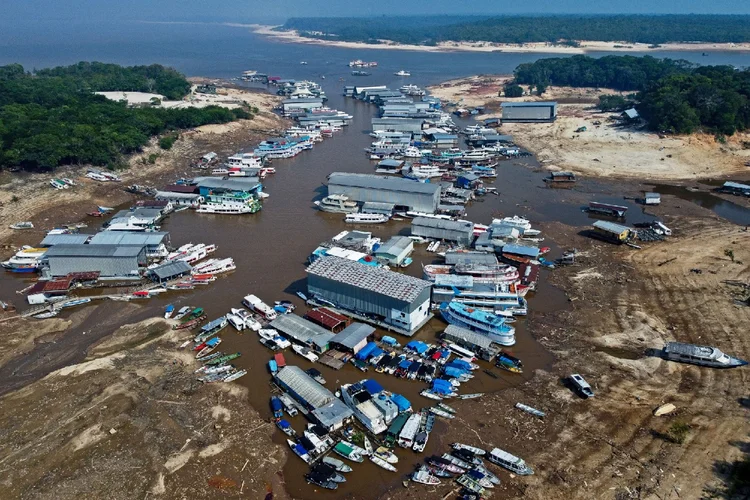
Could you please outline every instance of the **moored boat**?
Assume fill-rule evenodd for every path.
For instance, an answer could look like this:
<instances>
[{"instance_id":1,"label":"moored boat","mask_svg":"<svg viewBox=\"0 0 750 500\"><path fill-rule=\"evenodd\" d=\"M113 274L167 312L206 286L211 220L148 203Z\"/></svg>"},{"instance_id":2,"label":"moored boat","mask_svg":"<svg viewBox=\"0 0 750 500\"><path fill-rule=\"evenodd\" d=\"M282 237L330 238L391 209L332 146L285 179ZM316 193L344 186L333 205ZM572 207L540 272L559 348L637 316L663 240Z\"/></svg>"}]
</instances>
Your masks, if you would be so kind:
<instances>
[{"instance_id":1,"label":"moored boat","mask_svg":"<svg viewBox=\"0 0 750 500\"><path fill-rule=\"evenodd\" d=\"M748 362L728 355L714 347L676 342L668 342L662 351L662 356L668 360L715 368L730 368L744 366L748 364Z\"/></svg>"},{"instance_id":2,"label":"moored boat","mask_svg":"<svg viewBox=\"0 0 750 500\"><path fill-rule=\"evenodd\" d=\"M454 419L455 417L454 415L439 408L435 407L432 407L428 410L432 413L438 416L449 419Z\"/></svg>"},{"instance_id":3,"label":"moored boat","mask_svg":"<svg viewBox=\"0 0 750 500\"><path fill-rule=\"evenodd\" d=\"M296 455L300 458L306 463L311 463L311 458L306 449L300 444L288 439L287 442L289 446Z\"/></svg>"},{"instance_id":4,"label":"moored boat","mask_svg":"<svg viewBox=\"0 0 750 500\"><path fill-rule=\"evenodd\" d=\"M385 446L382 446L377 448L374 452L375 455L389 463L394 464L398 463L398 457Z\"/></svg>"},{"instance_id":5,"label":"moored boat","mask_svg":"<svg viewBox=\"0 0 750 500\"><path fill-rule=\"evenodd\" d=\"M385 460L376 455L371 455L369 458L373 463L386 470L393 472L397 472L396 467L392 465Z\"/></svg>"},{"instance_id":6,"label":"moored boat","mask_svg":"<svg viewBox=\"0 0 750 500\"><path fill-rule=\"evenodd\" d=\"M356 462L363 462L364 459L362 455L354 450L353 448L342 442L339 442L333 447L333 451L343 457L349 460Z\"/></svg>"},{"instance_id":7,"label":"moored boat","mask_svg":"<svg viewBox=\"0 0 750 500\"><path fill-rule=\"evenodd\" d=\"M485 456L487 452L484 449L477 447L460 443L453 443L451 447L455 450L464 450L468 451L477 456Z\"/></svg>"},{"instance_id":8,"label":"moored boat","mask_svg":"<svg viewBox=\"0 0 750 500\"><path fill-rule=\"evenodd\" d=\"M495 464L505 468L514 473L521 475L529 475L533 474L533 470L521 459L505 451L495 447L487 456L489 461Z\"/></svg>"},{"instance_id":9,"label":"moored boat","mask_svg":"<svg viewBox=\"0 0 750 500\"><path fill-rule=\"evenodd\" d=\"M343 214L355 213L359 210L356 202L350 200L347 196L338 194L330 194L319 201L314 202L318 209L325 212L334 213L345 213Z\"/></svg>"},{"instance_id":10,"label":"moored boat","mask_svg":"<svg viewBox=\"0 0 750 500\"><path fill-rule=\"evenodd\" d=\"M351 467L342 461L330 456L326 456L322 458L322 462L333 467L338 472L343 473L347 473L352 471Z\"/></svg>"},{"instance_id":11,"label":"moored boat","mask_svg":"<svg viewBox=\"0 0 750 500\"><path fill-rule=\"evenodd\" d=\"M310 484L314 484L323 488L327 489L334 490L338 488L338 483L331 480L322 475L310 473L305 475L306 481Z\"/></svg>"},{"instance_id":12,"label":"moored boat","mask_svg":"<svg viewBox=\"0 0 750 500\"><path fill-rule=\"evenodd\" d=\"M388 222L389 216L383 214L361 213L348 213L345 218L345 223L360 224L378 224Z\"/></svg>"},{"instance_id":13,"label":"moored boat","mask_svg":"<svg viewBox=\"0 0 750 500\"><path fill-rule=\"evenodd\" d=\"M440 480L436 477L431 474L425 470L421 469L414 472L411 477L411 480L417 483L428 485L435 485L440 484Z\"/></svg>"}]
</instances>

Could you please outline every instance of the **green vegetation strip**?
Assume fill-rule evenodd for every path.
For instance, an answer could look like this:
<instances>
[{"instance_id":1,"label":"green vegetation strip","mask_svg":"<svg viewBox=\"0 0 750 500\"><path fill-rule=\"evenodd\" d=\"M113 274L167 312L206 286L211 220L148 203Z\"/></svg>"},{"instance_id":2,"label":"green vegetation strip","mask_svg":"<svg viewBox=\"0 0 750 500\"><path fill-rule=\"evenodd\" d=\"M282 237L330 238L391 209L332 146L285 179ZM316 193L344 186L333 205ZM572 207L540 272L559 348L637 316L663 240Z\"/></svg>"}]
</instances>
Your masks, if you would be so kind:
<instances>
[{"instance_id":1,"label":"green vegetation strip","mask_svg":"<svg viewBox=\"0 0 750 500\"><path fill-rule=\"evenodd\" d=\"M0 67L0 167L15 167L48 170L63 164L84 164L115 167L122 163L122 155L140 151L148 142L151 137L169 131L191 128L206 124L229 122L241 118L250 118L251 114L241 109L228 109L216 106L201 108L165 109L148 105L141 107L128 107L125 103L112 101L93 92L100 91L134 91L159 93L170 99L180 99L190 92L190 85L183 75L172 69L158 65L127 67L111 64L82 62L72 66L41 70L29 74L18 64Z\"/></svg>"}]
</instances>

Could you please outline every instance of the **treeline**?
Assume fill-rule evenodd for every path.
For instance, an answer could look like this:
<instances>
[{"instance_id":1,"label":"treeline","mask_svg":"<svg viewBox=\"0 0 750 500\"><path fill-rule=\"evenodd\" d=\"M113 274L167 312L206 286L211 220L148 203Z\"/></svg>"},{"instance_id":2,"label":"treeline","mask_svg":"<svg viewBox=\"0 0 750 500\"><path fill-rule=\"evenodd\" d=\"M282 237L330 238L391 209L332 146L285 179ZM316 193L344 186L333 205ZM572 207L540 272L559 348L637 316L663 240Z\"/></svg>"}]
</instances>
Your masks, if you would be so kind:
<instances>
[{"instance_id":1,"label":"treeline","mask_svg":"<svg viewBox=\"0 0 750 500\"><path fill-rule=\"evenodd\" d=\"M147 90L152 83L141 79L161 81L161 93L172 88L172 95L176 96L190 86L183 76L173 70L154 66L127 68L117 66L82 63L71 67L40 71L35 74L26 73L21 65L0 66L0 167L19 166L28 169L51 169L62 164L88 164L100 166L114 166L121 161L122 155L138 151L154 136L166 131L190 128L211 123L223 123L252 116L246 111L241 109L231 110L215 106L199 108L166 109L155 107L130 108L125 103L112 101L92 92L103 90ZM126 89L108 86L116 81L133 83L133 87ZM147 87L137 87L138 80Z\"/></svg>"},{"instance_id":2,"label":"treeline","mask_svg":"<svg viewBox=\"0 0 750 500\"><path fill-rule=\"evenodd\" d=\"M652 130L680 133L691 133L698 130L709 131L726 135L750 129L750 70L738 70L730 66L697 66L681 60L658 59L648 56L641 57L627 56L608 56L596 59L584 56L542 59L535 62L518 66L515 71L514 83L540 88L552 85L579 87L602 87L613 88L623 91L637 91L633 100L615 96L603 98L599 107L607 111L633 104Z\"/></svg>"},{"instance_id":3,"label":"treeline","mask_svg":"<svg viewBox=\"0 0 750 500\"><path fill-rule=\"evenodd\" d=\"M429 45L449 41L484 41L496 43L566 42L573 44L577 41L606 41L634 43L660 44L670 42L690 42L737 43L750 41L750 16L744 15L608 15L510 16L483 18L472 17L452 18L445 16L354 18L291 18L283 25L283 29L297 30L304 36L327 39L373 43L377 43L380 39L391 40L399 43Z\"/></svg>"},{"instance_id":4,"label":"treeline","mask_svg":"<svg viewBox=\"0 0 750 500\"><path fill-rule=\"evenodd\" d=\"M519 65L514 72L515 81L520 84L547 86L551 85L581 87L605 87L625 91L636 91L643 90L650 84L664 77L674 74L686 74L697 66L684 60L659 59L649 56L638 57L634 56L606 56L599 58L578 55L564 58L547 58Z\"/></svg>"}]
</instances>

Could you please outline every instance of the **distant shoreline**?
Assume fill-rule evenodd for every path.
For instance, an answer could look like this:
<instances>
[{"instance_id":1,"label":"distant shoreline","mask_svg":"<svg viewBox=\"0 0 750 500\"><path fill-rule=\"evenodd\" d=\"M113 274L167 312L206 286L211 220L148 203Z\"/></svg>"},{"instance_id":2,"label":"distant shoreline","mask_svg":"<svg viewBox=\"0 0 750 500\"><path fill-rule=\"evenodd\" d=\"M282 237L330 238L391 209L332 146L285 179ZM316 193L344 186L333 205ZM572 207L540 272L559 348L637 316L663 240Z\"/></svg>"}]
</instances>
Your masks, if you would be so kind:
<instances>
[{"instance_id":1,"label":"distant shoreline","mask_svg":"<svg viewBox=\"0 0 750 500\"><path fill-rule=\"evenodd\" d=\"M518 53L552 53L564 55L571 55L601 52L648 52L671 51L708 52L725 51L750 52L750 43L666 43L653 48L648 44L640 43L590 41L580 41L581 47L572 47L541 42L521 44L505 44L485 42L442 42L435 46L412 45L383 40L381 44L370 44L359 42L324 40L300 36L297 31L274 31L278 26L252 24L247 26L256 34L270 37L282 42L319 45L355 49L403 50L425 52L495 52Z\"/></svg>"}]
</instances>

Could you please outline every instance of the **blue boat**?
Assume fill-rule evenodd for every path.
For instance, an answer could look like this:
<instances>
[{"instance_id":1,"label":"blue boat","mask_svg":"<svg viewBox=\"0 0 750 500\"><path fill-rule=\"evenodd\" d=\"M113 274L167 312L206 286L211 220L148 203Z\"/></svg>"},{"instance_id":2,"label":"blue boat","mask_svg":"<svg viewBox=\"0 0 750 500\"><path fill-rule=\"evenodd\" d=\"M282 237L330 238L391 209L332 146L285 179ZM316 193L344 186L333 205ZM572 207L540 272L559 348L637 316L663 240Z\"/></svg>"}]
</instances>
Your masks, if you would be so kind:
<instances>
[{"instance_id":1,"label":"blue boat","mask_svg":"<svg viewBox=\"0 0 750 500\"><path fill-rule=\"evenodd\" d=\"M283 406L281 401L278 397L274 396L271 399L271 406L273 413L274 419L279 419L283 417Z\"/></svg>"},{"instance_id":2,"label":"blue boat","mask_svg":"<svg viewBox=\"0 0 750 500\"><path fill-rule=\"evenodd\" d=\"M165 319L169 319L172 315L174 311L175 307L171 304L170 304L166 306L165 311L164 317Z\"/></svg>"},{"instance_id":3,"label":"blue boat","mask_svg":"<svg viewBox=\"0 0 750 500\"><path fill-rule=\"evenodd\" d=\"M278 366L276 361L272 359L273 360L270 360L268 364L270 372L274 375L278 372Z\"/></svg>"},{"instance_id":4,"label":"blue boat","mask_svg":"<svg viewBox=\"0 0 750 500\"><path fill-rule=\"evenodd\" d=\"M504 319L494 314L470 307L464 304L453 302L445 302L440 305L440 311L444 319L450 324L466 328L481 334L485 335L495 342L505 346L510 346L515 344L515 329L507 324Z\"/></svg>"}]
</instances>

